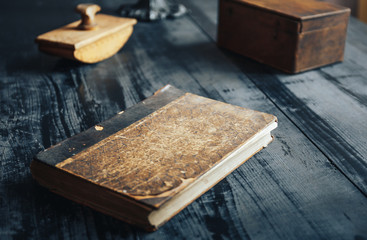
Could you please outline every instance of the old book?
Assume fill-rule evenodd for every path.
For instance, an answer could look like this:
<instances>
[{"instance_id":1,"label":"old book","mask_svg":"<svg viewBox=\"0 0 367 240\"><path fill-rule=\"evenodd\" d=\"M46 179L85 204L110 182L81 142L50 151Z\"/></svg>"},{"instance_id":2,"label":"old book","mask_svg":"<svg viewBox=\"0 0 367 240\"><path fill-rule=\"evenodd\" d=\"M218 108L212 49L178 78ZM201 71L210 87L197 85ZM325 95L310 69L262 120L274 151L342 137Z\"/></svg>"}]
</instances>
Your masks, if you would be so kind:
<instances>
[{"instance_id":1,"label":"old book","mask_svg":"<svg viewBox=\"0 0 367 240\"><path fill-rule=\"evenodd\" d=\"M225 177L272 141L271 130L277 127L277 118L272 115L224 103L181 91L171 86L167 85L152 96L110 119L64 141L36 155L31 165L32 174L39 183L52 191L72 200L86 205L99 211L151 231L155 230Z\"/></svg>"}]
</instances>

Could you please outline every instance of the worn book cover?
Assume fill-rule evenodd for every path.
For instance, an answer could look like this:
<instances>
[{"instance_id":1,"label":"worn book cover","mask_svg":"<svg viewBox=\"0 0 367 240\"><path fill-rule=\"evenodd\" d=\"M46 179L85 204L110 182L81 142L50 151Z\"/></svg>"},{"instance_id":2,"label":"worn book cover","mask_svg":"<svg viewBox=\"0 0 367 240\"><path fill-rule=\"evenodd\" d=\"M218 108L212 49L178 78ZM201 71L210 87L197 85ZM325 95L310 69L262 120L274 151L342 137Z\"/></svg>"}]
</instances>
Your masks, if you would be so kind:
<instances>
[{"instance_id":1,"label":"worn book cover","mask_svg":"<svg viewBox=\"0 0 367 240\"><path fill-rule=\"evenodd\" d=\"M156 229L213 186L273 140L270 131L277 127L277 118L272 115L224 103L189 93L185 93L169 85L160 90L154 95L110 119L62 142L36 155L31 165L32 174L40 184L61 195L127 222L151 231Z\"/></svg>"}]
</instances>

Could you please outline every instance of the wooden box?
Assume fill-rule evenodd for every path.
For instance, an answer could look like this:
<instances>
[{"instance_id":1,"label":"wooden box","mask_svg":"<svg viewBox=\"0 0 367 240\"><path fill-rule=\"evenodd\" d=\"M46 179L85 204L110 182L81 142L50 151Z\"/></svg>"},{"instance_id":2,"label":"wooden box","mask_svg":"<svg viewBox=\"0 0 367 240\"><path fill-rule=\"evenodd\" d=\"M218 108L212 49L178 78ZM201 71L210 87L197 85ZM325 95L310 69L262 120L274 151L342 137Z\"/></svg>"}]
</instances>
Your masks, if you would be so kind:
<instances>
[{"instance_id":1,"label":"wooden box","mask_svg":"<svg viewBox=\"0 0 367 240\"><path fill-rule=\"evenodd\" d=\"M218 46L222 47L261 62L290 73L295 73L311 69L343 60L347 26L350 13L350 9L329 3L311 0L279 0L275 1L265 0L220 0L218 31Z\"/></svg>"}]
</instances>

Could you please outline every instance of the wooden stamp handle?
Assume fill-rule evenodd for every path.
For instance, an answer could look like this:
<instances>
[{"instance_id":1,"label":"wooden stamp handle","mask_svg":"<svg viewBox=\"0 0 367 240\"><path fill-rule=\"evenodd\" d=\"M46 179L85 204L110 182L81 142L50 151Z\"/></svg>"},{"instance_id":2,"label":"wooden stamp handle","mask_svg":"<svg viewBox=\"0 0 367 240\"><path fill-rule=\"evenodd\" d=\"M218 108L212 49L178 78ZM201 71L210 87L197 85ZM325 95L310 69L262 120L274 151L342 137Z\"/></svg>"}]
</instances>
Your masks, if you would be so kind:
<instances>
[{"instance_id":1,"label":"wooden stamp handle","mask_svg":"<svg viewBox=\"0 0 367 240\"><path fill-rule=\"evenodd\" d=\"M76 7L76 11L81 14L81 23L79 26L80 29L86 30L90 30L95 29L97 25L95 22L95 14L101 10L101 8L99 5L93 4L78 4Z\"/></svg>"}]
</instances>

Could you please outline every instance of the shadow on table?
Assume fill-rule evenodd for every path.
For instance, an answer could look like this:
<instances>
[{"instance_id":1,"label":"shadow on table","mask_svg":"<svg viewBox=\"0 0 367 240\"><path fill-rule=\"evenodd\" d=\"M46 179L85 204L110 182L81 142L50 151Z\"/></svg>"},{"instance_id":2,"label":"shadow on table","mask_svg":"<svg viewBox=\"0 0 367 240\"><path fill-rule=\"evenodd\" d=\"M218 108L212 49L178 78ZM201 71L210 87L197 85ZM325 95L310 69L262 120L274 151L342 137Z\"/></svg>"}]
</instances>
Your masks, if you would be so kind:
<instances>
[{"instance_id":1,"label":"shadow on table","mask_svg":"<svg viewBox=\"0 0 367 240\"><path fill-rule=\"evenodd\" d=\"M51 239L52 237L69 236L75 237L76 239L89 237L94 238L97 236L103 239L107 237L118 238L125 238L138 233L145 234L143 230L138 229L112 217L102 214L82 205L73 202L49 191L41 186L27 174L27 176L13 183L8 183L4 189L6 198L1 198L0 207L11 213L6 214L12 218L2 221L4 225L0 224L0 229L11 232L12 237L16 239L27 239L36 236L41 239Z\"/></svg>"},{"instance_id":2,"label":"shadow on table","mask_svg":"<svg viewBox=\"0 0 367 240\"><path fill-rule=\"evenodd\" d=\"M83 66L87 66L87 65L79 62L67 59L57 57L49 55L42 53L36 53L31 55L21 56L12 56L7 60L8 64L6 66L7 71L11 74L15 73L20 74L39 74L64 73L68 72L72 69L78 68Z\"/></svg>"}]
</instances>

